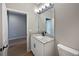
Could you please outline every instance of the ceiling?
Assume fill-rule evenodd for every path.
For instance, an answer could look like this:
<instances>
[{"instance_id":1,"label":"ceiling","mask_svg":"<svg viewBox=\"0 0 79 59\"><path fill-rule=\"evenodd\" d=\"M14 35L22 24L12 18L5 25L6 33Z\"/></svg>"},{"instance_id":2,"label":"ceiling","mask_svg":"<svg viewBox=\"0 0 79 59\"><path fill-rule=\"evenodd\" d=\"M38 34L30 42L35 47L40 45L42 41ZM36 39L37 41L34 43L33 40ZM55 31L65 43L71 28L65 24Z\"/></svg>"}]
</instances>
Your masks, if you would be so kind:
<instances>
[{"instance_id":1,"label":"ceiling","mask_svg":"<svg viewBox=\"0 0 79 59\"><path fill-rule=\"evenodd\" d=\"M43 4L45 3L32 3L35 5L38 7L39 7Z\"/></svg>"}]
</instances>

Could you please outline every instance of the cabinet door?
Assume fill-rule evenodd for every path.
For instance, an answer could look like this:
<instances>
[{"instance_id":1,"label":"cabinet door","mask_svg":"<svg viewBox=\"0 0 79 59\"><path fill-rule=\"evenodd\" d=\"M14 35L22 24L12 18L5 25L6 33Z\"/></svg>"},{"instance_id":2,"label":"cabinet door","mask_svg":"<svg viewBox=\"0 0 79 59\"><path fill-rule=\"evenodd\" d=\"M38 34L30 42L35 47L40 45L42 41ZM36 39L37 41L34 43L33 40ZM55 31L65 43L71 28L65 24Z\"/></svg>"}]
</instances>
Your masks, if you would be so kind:
<instances>
[{"instance_id":1,"label":"cabinet door","mask_svg":"<svg viewBox=\"0 0 79 59\"><path fill-rule=\"evenodd\" d=\"M35 51L36 47L36 41L34 37L31 37L31 50L35 56L36 53Z\"/></svg>"},{"instance_id":2,"label":"cabinet door","mask_svg":"<svg viewBox=\"0 0 79 59\"><path fill-rule=\"evenodd\" d=\"M50 42L45 44L44 51L44 55L47 56L54 56L54 41L52 41Z\"/></svg>"},{"instance_id":3,"label":"cabinet door","mask_svg":"<svg viewBox=\"0 0 79 59\"><path fill-rule=\"evenodd\" d=\"M44 48L42 43L40 41L36 40L36 56L43 56L44 54L43 48Z\"/></svg>"}]
</instances>

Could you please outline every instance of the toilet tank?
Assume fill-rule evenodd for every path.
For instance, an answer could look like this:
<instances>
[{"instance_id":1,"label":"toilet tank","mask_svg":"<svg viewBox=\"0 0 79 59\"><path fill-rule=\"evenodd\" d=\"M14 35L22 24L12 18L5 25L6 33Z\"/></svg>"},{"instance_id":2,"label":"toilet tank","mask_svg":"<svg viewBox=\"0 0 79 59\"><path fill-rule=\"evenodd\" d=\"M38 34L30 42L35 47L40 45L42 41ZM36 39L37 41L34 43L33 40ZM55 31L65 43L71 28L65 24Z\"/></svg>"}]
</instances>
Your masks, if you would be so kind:
<instances>
[{"instance_id":1,"label":"toilet tank","mask_svg":"<svg viewBox=\"0 0 79 59\"><path fill-rule=\"evenodd\" d=\"M58 48L59 56L79 56L79 51L68 47L61 44L58 44L57 46Z\"/></svg>"}]
</instances>

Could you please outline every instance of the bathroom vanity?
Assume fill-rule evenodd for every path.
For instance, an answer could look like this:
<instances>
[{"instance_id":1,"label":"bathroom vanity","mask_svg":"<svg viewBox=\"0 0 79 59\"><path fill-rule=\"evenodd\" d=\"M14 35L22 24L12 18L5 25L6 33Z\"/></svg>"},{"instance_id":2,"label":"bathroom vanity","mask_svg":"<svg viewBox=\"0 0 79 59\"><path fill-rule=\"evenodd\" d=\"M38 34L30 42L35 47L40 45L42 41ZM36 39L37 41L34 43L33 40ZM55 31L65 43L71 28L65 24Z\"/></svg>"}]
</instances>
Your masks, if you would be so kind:
<instances>
[{"instance_id":1,"label":"bathroom vanity","mask_svg":"<svg viewBox=\"0 0 79 59\"><path fill-rule=\"evenodd\" d=\"M43 36L40 34L35 34L31 36L31 50L35 56L53 56L54 54L54 38L49 37L47 36Z\"/></svg>"}]
</instances>

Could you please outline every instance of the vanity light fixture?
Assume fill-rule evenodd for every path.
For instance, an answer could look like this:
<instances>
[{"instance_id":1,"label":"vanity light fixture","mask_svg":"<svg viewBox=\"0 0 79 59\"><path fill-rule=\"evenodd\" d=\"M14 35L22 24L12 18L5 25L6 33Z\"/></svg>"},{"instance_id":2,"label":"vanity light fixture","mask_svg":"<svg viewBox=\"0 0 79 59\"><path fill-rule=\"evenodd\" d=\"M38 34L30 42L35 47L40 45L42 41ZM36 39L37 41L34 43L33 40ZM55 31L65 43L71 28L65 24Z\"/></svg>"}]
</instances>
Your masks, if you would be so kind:
<instances>
[{"instance_id":1,"label":"vanity light fixture","mask_svg":"<svg viewBox=\"0 0 79 59\"><path fill-rule=\"evenodd\" d=\"M36 9L35 8L35 13L40 14L45 11L53 7L53 3L46 3L44 4L40 7Z\"/></svg>"}]
</instances>

